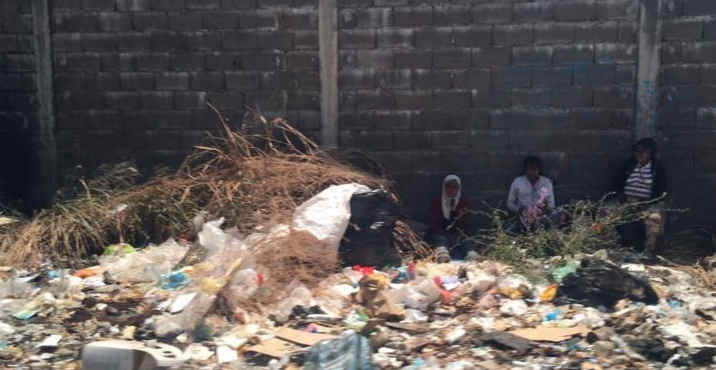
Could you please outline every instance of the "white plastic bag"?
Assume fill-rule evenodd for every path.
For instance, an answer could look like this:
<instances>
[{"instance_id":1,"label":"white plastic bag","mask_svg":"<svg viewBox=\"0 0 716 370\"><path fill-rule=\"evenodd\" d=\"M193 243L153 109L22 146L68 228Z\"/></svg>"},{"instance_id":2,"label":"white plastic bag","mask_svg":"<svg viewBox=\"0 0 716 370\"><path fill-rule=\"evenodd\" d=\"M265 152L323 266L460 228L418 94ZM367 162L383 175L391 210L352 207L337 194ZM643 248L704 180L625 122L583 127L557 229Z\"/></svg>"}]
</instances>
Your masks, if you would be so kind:
<instances>
[{"instance_id":1,"label":"white plastic bag","mask_svg":"<svg viewBox=\"0 0 716 370\"><path fill-rule=\"evenodd\" d=\"M104 256L100 258L100 265L109 272L111 276L119 281L134 282L139 282L156 281L157 275L165 274L171 272L171 269L181 261L189 248L180 245L174 239L170 239L158 246L150 246L135 253L127 254L121 257L113 256Z\"/></svg>"},{"instance_id":2,"label":"white plastic bag","mask_svg":"<svg viewBox=\"0 0 716 370\"><path fill-rule=\"evenodd\" d=\"M312 234L321 242L329 246L335 250L338 250L340 242L348 226L351 215L350 200L354 193L371 191L368 187L353 183L351 184L337 185L331 186L298 207L294 214L293 223L292 228L299 231L306 231Z\"/></svg>"}]
</instances>

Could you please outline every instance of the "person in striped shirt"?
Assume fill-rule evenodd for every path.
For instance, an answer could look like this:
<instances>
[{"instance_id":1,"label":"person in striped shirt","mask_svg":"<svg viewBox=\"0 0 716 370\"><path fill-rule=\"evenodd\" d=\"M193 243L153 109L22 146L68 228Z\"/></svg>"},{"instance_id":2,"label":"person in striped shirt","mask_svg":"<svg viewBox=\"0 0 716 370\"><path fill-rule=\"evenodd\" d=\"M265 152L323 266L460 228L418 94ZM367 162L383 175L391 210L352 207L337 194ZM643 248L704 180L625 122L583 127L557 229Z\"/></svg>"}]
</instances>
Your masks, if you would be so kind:
<instances>
[{"instance_id":1,"label":"person in striped shirt","mask_svg":"<svg viewBox=\"0 0 716 370\"><path fill-rule=\"evenodd\" d=\"M622 164L614 177L612 185L612 190L622 204L635 204L635 210L642 212L648 209L648 216L645 220L628 223L617 228L619 232L624 246L634 248L647 254L652 254L656 246L656 242L663 229L663 220L656 201L666 196L667 182L667 173L666 168L662 162L656 158L657 150L656 141L652 138L642 138L632 146L633 155Z\"/></svg>"}]
</instances>

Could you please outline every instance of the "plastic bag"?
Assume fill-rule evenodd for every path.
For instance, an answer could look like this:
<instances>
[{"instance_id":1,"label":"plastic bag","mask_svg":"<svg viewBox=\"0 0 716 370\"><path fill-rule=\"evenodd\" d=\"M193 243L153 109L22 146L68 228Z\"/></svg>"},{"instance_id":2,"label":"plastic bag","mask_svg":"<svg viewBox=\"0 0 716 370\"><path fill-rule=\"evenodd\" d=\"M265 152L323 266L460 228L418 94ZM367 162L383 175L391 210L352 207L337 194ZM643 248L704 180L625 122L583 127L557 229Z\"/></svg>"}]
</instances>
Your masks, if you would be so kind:
<instances>
[{"instance_id":1,"label":"plastic bag","mask_svg":"<svg viewBox=\"0 0 716 370\"><path fill-rule=\"evenodd\" d=\"M423 278L416 281L414 285L405 285L399 289L390 291L389 293L395 302L402 303L407 307L425 311L433 304L440 301L442 298L442 292L432 279Z\"/></svg>"},{"instance_id":2,"label":"plastic bag","mask_svg":"<svg viewBox=\"0 0 716 370\"><path fill-rule=\"evenodd\" d=\"M341 334L339 338L330 340L323 341L309 348L306 361L303 368L305 370L358 370L371 369L371 349L368 340L364 337L355 333L354 331L346 331Z\"/></svg>"},{"instance_id":3,"label":"plastic bag","mask_svg":"<svg viewBox=\"0 0 716 370\"><path fill-rule=\"evenodd\" d=\"M367 192L371 190L363 185L353 183L351 184L337 185L331 186L298 207L295 211L293 219L293 229L300 231L307 231L316 237L320 242L324 243L335 250L338 250L339 245L348 225L351 215L351 211L350 200L354 193L359 192Z\"/></svg>"},{"instance_id":4,"label":"plastic bag","mask_svg":"<svg viewBox=\"0 0 716 370\"><path fill-rule=\"evenodd\" d=\"M173 267L181 261L189 248L179 245L174 239L170 239L159 246L150 246L140 251L119 257L113 256L106 256L100 257L100 264L115 279L119 281L132 282L143 282L152 281L157 282L157 275L166 274L170 273Z\"/></svg>"},{"instance_id":5,"label":"plastic bag","mask_svg":"<svg viewBox=\"0 0 716 370\"><path fill-rule=\"evenodd\" d=\"M498 285L498 289L501 294L512 299L521 299L529 296L532 286L526 278L520 275L512 274L504 278Z\"/></svg>"},{"instance_id":6,"label":"plastic bag","mask_svg":"<svg viewBox=\"0 0 716 370\"><path fill-rule=\"evenodd\" d=\"M350 223L345 232L345 236L340 243L339 254L345 266L359 265L364 266L373 266L383 270L386 266L395 267L402 265L400 252L395 244L393 235L399 212L398 206L389 194L384 189L368 192L354 194L350 201L351 214Z\"/></svg>"},{"instance_id":7,"label":"plastic bag","mask_svg":"<svg viewBox=\"0 0 716 370\"><path fill-rule=\"evenodd\" d=\"M601 305L612 308L616 302L625 298L650 304L658 304L659 298L649 282L630 274L616 265L595 258L589 258L582 261L576 272L565 277L557 292L558 300L580 303L586 306L591 306L595 307Z\"/></svg>"},{"instance_id":8,"label":"plastic bag","mask_svg":"<svg viewBox=\"0 0 716 370\"><path fill-rule=\"evenodd\" d=\"M579 266L579 263L576 261L569 261L563 266L555 269L552 273L552 277L556 283L561 283L564 278L568 275L575 272Z\"/></svg>"}]
</instances>

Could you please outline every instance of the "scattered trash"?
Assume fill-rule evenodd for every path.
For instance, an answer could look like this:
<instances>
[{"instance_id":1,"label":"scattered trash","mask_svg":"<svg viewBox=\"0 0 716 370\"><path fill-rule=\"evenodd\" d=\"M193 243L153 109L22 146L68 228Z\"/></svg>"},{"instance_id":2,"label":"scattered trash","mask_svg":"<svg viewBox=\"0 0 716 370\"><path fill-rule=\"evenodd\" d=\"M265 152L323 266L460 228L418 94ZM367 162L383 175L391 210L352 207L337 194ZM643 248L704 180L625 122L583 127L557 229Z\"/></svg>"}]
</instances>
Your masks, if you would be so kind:
<instances>
[{"instance_id":1,"label":"scattered trash","mask_svg":"<svg viewBox=\"0 0 716 370\"><path fill-rule=\"evenodd\" d=\"M158 368L166 368L180 365L186 361L181 350L175 347L166 344L156 343L149 345L139 342L112 340L107 341L94 342L87 345L82 349L82 370L124 370L128 369L139 370L148 370Z\"/></svg>"}]
</instances>

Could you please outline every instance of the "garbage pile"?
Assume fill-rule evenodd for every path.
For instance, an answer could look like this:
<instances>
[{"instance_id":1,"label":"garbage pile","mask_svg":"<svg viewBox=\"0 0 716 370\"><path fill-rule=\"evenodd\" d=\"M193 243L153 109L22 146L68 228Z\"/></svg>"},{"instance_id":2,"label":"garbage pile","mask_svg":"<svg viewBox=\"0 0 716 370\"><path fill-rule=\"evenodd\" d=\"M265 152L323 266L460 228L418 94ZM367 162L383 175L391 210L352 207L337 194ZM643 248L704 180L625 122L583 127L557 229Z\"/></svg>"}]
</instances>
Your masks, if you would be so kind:
<instances>
[{"instance_id":1,"label":"garbage pile","mask_svg":"<svg viewBox=\"0 0 716 370\"><path fill-rule=\"evenodd\" d=\"M598 252L593 255L546 261L529 278L516 273L512 267L491 260L438 264L427 261L404 261L388 240L396 221L384 194L355 184L332 186L296 208L292 221L244 236L235 228L222 229L223 219L203 221L195 244L171 239L139 250L125 243L111 246L85 269L57 269L50 261L31 271L3 268L0 286L0 364L9 368L110 370L114 369L195 368L340 369L571 369L706 368L714 364L716 352L716 296L676 268L643 265L627 253ZM305 256L308 247L315 261L337 261L336 266L313 266L296 257L292 282L266 254L277 253L271 247L288 245L287 240L302 240L293 253ZM304 272L326 271L321 281L301 281ZM347 256L348 266L340 267L340 256ZM376 210L372 220L362 208Z\"/></svg>"}]
</instances>

